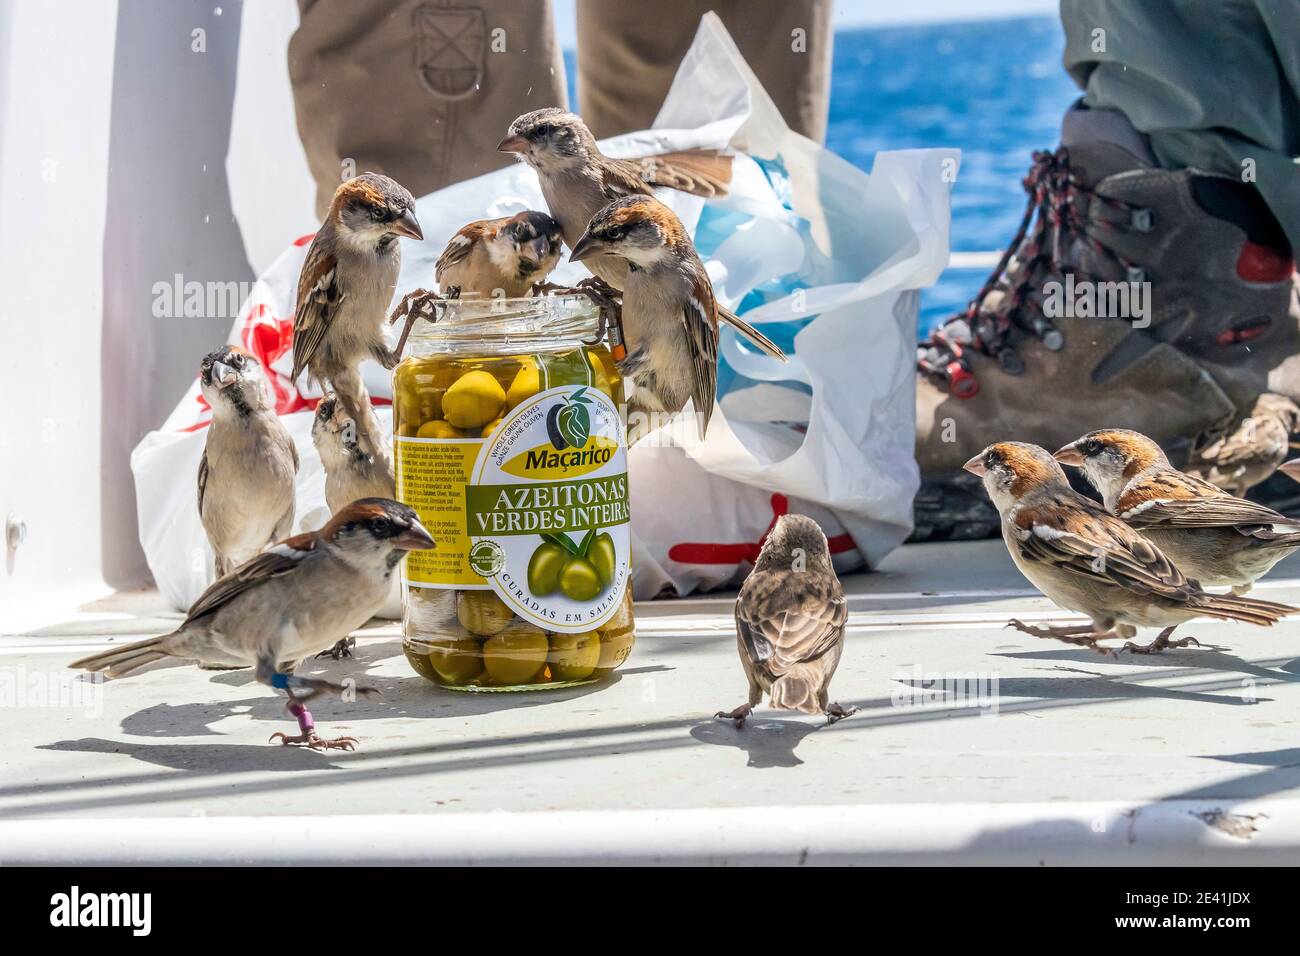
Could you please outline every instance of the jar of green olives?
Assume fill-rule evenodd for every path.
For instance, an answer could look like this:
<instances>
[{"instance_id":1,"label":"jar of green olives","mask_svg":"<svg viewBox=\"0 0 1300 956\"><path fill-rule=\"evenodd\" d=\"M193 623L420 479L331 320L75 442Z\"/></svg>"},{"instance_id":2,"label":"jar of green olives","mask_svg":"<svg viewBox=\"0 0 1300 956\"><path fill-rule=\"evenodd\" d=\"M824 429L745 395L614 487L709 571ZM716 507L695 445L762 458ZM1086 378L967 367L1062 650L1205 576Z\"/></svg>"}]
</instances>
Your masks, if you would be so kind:
<instances>
[{"instance_id":1,"label":"jar of green olives","mask_svg":"<svg viewBox=\"0 0 1300 956\"><path fill-rule=\"evenodd\" d=\"M606 677L626 659L634 641L625 428L620 415L624 386L608 349L598 341L599 315L584 296L539 296L522 299L451 301L434 324L420 321L410 335L408 356L394 371L394 441L398 499L412 506L437 542L435 549L408 554L404 567L404 651L417 672L437 685L458 690L505 691L573 686Z\"/></svg>"}]
</instances>

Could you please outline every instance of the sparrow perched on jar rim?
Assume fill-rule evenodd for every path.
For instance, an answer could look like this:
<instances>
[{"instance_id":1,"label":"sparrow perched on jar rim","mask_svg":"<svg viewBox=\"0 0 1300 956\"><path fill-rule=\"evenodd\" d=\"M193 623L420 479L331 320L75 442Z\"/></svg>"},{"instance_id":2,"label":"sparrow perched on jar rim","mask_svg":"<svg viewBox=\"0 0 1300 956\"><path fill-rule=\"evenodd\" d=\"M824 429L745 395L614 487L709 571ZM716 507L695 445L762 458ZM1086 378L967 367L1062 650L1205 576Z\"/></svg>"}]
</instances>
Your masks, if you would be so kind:
<instances>
[{"instance_id":1,"label":"sparrow perched on jar rim","mask_svg":"<svg viewBox=\"0 0 1300 956\"><path fill-rule=\"evenodd\" d=\"M749 687L748 702L730 711L720 711L714 716L733 720L739 729L767 692L773 708L825 715L830 724L857 711L829 701L829 685L841 656L848 613L847 601L832 564L826 537L815 521L803 515L789 514L781 516L765 541L756 562L740 590L735 607L738 649Z\"/></svg>"},{"instance_id":2,"label":"sparrow perched on jar rim","mask_svg":"<svg viewBox=\"0 0 1300 956\"><path fill-rule=\"evenodd\" d=\"M636 159L613 159L602 154L592 133L579 116L551 106L524 114L513 121L497 150L512 153L535 170L550 213L559 222L565 243L572 249L597 213L614 200L633 195L651 196L655 187L670 188L706 198L725 195L731 178L731 157L711 150L680 151ZM628 267L625 261L606 255L595 255L584 262L588 269L615 289L622 290Z\"/></svg>"},{"instance_id":3,"label":"sparrow perched on jar rim","mask_svg":"<svg viewBox=\"0 0 1300 956\"><path fill-rule=\"evenodd\" d=\"M572 249L570 261L584 261L598 255L612 255L630 264L622 296L622 323L627 353L619 368L636 384L629 402L629 443L653 428L651 421L657 413L676 414L692 399L702 439L711 416L716 389L719 309L707 274L682 223L667 206L650 196L637 195L618 200L601 209ZM784 360L781 350L753 327L733 316L732 324L767 353Z\"/></svg>"},{"instance_id":4,"label":"sparrow perched on jar rim","mask_svg":"<svg viewBox=\"0 0 1300 956\"><path fill-rule=\"evenodd\" d=\"M1233 495L1242 496L1252 487L1270 477L1286 459L1290 451L1290 435L1300 430L1300 407L1284 396L1265 392L1259 396L1250 415L1231 433L1194 452L1186 471L1214 484Z\"/></svg>"},{"instance_id":5,"label":"sparrow perched on jar rim","mask_svg":"<svg viewBox=\"0 0 1300 956\"><path fill-rule=\"evenodd\" d=\"M1186 575L1202 586L1227 586L1240 595L1282 559L1300 548L1300 523L1260 504L1233 496L1212 483L1174 469L1159 446L1144 434L1124 429L1104 429L1088 433L1057 451L1053 457L1064 464L1078 467L1102 496L1106 509L1148 538Z\"/></svg>"},{"instance_id":6,"label":"sparrow perched on jar rim","mask_svg":"<svg viewBox=\"0 0 1300 956\"><path fill-rule=\"evenodd\" d=\"M529 296L534 284L545 280L559 261L562 251L562 240L559 224L545 213L528 210L510 217L472 222L460 229L451 239L437 261L435 274L440 289L445 296L453 288L459 290L459 297L514 298Z\"/></svg>"},{"instance_id":7,"label":"sparrow perched on jar rim","mask_svg":"<svg viewBox=\"0 0 1300 956\"><path fill-rule=\"evenodd\" d=\"M1209 594L1187 577L1158 547L1093 501L1072 490L1056 458L1039 446L1014 441L991 444L965 464L965 470L982 478L986 490L1002 518L1002 535L1015 564L1032 584L1059 606L1089 616L1091 624L1062 627L1030 627L1015 619L1008 625L1033 636L1052 638L1110 653L1096 642L1112 637L1133 638L1138 627L1162 628L1155 641L1143 647L1127 641L1123 648L1138 653L1153 653L1198 642L1193 638L1170 641L1171 632L1180 624L1200 616L1267 626L1300 609L1276 603L1229 595Z\"/></svg>"},{"instance_id":8,"label":"sparrow perched on jar rim","mask_svg":"<svg viewBox=\"0 0 1300 956\"><path fill-rule=\"evenodd\" d=\"M318 382L332 381L337 374L355 369L365 358L373 358L391 369L398 358L387 345L383 331L390 301L393 297L401 261L399 237L423 239L411 193L389 177L367 172L338 186L324 221L314 238L300 273L295 310L293 345L293 380L307 369Z\"/></svg>"},{"instance_id":9,"label":"sparrow perched on jar rim","mask_svg":"<svg viewBox=\"0 0 1300 956\"><path fill-rule=\"evenodd\" d=\"M215 557L216 576L220 577L291 531L295 510L295 479L299 462L294 442L277 416L269 394L267 380L257 359L237 346L227 345L203 357L199 371L200 392L213 411L197 476L197 503L201 522Z\"/></svg>"},{"instance_id":10,"label":"sparrow perched on jar rim","mask_svg":"<svg viewBox=\"0 0 1300 956\"><path fill-rule=\"evenodd\" d=\"M285 673L279 662L300 660L331 646L371 618L388 597L393 571L408 551L433 548L435 543L410 507L389 499L368 498L344 506L320 531L290 537L219 579L199 597L180 626L172 633L104 651L71 663L72 668L105 673L109 679L127 676L155 663L193 663L214 668L255 667L256 681L289 694L288 709L299 722L299 735L274 734L285 744L302 744L315 749L354 749L357 740L348 736L325 740L317 735L306 702L323 693L341 694L346 688L325 680ZM371 688L355 688L361 694L375 693Z\"/></svg>"}]
</instances>

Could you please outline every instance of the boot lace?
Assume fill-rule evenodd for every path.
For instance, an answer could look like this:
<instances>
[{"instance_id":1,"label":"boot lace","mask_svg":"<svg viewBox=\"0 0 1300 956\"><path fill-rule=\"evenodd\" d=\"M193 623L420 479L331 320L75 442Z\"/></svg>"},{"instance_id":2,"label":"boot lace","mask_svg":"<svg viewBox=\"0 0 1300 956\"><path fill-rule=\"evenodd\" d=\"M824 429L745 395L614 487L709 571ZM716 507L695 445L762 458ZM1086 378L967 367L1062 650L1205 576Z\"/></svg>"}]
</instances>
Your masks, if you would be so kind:
<instances>
[{"instance_id":1,"label":"boot lace","mask_svg":"<svg viewBox=\"0 0 1300 956\"><path fill-rule=\"evenodd\" d=\"M1036 336L1050 351L1064 348L1064 336L1031 295L1049 274L1073 274L1077 280L1094 278L1076 265L1064 262L1061 254L1079 241L1121 267L1129 281L1145 281L1146 271L1114 252L1093 234L1111 228L1129 228L1148 232L1152 226L1150 211L1096 193L1071 173L1067 148L1061 147L1054 151L1035 151L1029 171L1022 181L1028 197L1021 223L995 267L965 311L949 319L918 346L918 369L945 383L952 394L959 398L972 398L980 388L966 355L972 349L994 358L1005 373L1020 376L1026 367L1013 343L1019 334ZM996 308L984 308L988 296L1001 285L1006 293ZM1085 208L1098 211L1103 207L1122 213L1113 220L1084 212Z\"/></svg>"}]
</instances>

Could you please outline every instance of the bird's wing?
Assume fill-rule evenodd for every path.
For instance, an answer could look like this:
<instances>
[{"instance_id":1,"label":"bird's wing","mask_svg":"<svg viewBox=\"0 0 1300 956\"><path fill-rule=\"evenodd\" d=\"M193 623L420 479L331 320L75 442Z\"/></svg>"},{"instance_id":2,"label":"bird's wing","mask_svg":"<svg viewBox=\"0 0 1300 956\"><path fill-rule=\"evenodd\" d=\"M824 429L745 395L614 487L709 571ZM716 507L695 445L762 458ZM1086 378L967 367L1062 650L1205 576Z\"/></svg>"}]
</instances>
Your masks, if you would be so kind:
<instances>
[{"instance_id":1,"label":"bird's wing","mask_svg":"<svg viewBox=\"0 0 1300 956\"><path fill-rule=\"evenodd\" d=\"M295 381L314 356L328 331L344 295L339 285L337 258L318 247L319 235L313 242L299 278L293 333L294 362L292 376Z\"/></svg>"},{"instance_id":2,"label":"bird's wing","mask_svg":"<svg viewBox=\"0 0 1300 956\"><path fill-rule=\"evenodd\" d=\"M209 476L209 468L206 449L206 446L199 464L197 479L197 492L198 510L201 518L202 516L207 484Z\"/></svg>"},{"instance_id":3,"label":"bird's wing","mask_svg":"<svg viewBox=\"0 0 1300 956\"><path fill-rule=\"evenodd\" d=\"M642 171L639 165L633 161L606 158L600 165L599 184L606 202L632 195L653 195L653 188L642 176Z\"/></svg>"},{"instance_id":4,"label":"bird's wing","mask_svg":"<svg viewBox=\"0 0 1300 956\"><path fill-rule=\"evenodd\" d=\"M1158 473L1130 484L1116 502L1115 513L1134 528L1172 528L1227 527L1243 525L1280 525L1290 528L1300 527L1300 523L1258 503L1230 495L1207 481L1172 470Z\"/></svg>"},{"instance_id":5,"label":"bird's wing","mask_svg":"<svg viewBox=\"0 0 1300 956\"><path fill-rule=\"evenodd\" d=\"M718 305L717 310L718 318L732 327L754 345L768 354L783 361L789 361L781 349L756 328L725 307Z\"/></svg>"},{"instance_id":6,"label":"bird's wing","mask_svg":"<svg viewBox=\"0 0 1300 956\"><path fill-rule=\"evenodd\" d=\"M435 278L441 283L443 272L454 265L465 261L471 254L477 242L485 237L487 221L477 221L464 226L451 238L436 262L435 269Z\"/></svg>"},{"instance_id":7,"label":"bird's wing","mask_svg":"<svg viewBox=\"0 0 1300 956\"><path fill-rule=\"evenodd\" d=\"M832 575L794 571L790 572L757 572L748 578L736 603L737 628L751 663L774 678L783 675L796 665L816 660L830 651L841 638L848 614L847 602L840 584Z\"/></svg>"},{"instance_id":8,"label":"bird's wing","mask_svg":"<svg viewBox=\"0 0 1300 956\"><path fill-rule=\"evenodd\" d=\"M690 288L683 301L682 312L683 329L692 359L692 397L696 414L700 416L700 435L702 439L713 409L716 390L717 370L717 307L710 284L701 267L692 271Z\"/></svg>"},{"instance_id":9,"label":"bird's wing","mask_svg":"<svg viewBox=\"0 0 1300 956\"><path fill-rule=\"evenodd\" d=\"M213 613L241 594L270 579L282 576L294 570L315 547L319 539L317 533L306 533L289 538L249 560L219 579L203 592L190 609L183 627L201 617Z\"/></svg>"},{"instance_id":10,"label":"bird's wing","mask_svg":"<svg viewBox=\"0 0 1300 956\"><path fill-rule=\"evenodd\" d=\"M1012 522L1022 557L1056 566L1098 584L1115 585L1136 593L1160 595L1175 600L1185 600L1200 591L1159 549L1122 521L1108 514L1093 502L1068 490L1031 501L1025 501L1016 509Z\"/></svg>"},{"instance_id":11,"label":"bird's wing","mask_svg":"<svg viewBox=\"0 0 1300 956\"><path fill-rule=\"evenodd\" d=\"M706 198L721 197L727 194L732 176L732 157L712 150L699 149L673 152L617 162L633 168L637 177L652 186L671 188Z\"/></svg>"}]
</instances>

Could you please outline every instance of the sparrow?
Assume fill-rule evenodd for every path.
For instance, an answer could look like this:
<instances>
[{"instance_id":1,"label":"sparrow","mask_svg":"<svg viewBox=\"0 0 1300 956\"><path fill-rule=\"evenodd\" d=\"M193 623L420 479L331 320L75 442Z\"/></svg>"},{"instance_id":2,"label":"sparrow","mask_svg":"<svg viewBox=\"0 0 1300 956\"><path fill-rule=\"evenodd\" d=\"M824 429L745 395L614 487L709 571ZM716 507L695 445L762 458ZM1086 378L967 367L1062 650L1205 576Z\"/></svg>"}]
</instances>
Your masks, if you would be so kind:
<instances>
[{"instance_id":1,"label":"sparrow","mask_svg":"<svg viewBox=\"0 0 1300 956\"><path fill-rule=\"evenodd\" d=\"M651 196L635 195L608 204L595 217L571 250L570 261L584 261L599 255L610 255L626 261L629 267L622 299L623 334L627 353L619 369L636 384L629 402L629 443L646 434L656 413L674 414L681 411L689 398L693 402L701 439L704 435L713 409L717 374L719 308L707 274L682 223L667 206ZM770 355L785 360L783 352L760 332L734 316L731 324Z\"/></svg>"},{"instance_id":2,"label":"sparrow","mask_svg":"<svg viewBox=\"0 0 1300 956\"><path fill-rule=\"evenodd\" d=\"M1242 496L1253 486L1266 480L1285 460L1290 450L1290 435L1300 429L1300 407L1284 396L1264 392L1259 396L1250 414L1234 432L1194 452L1186 471L1214 484L1233 495Z\"/></svg>"},{"instance_id":3,"label":"sparrow","mask_svg":"<svg viewBox=\"0 0 1300 956\"><path fill-rule=\"evenodd\" d=\"M357 366L368 357L391 369L399 359L387 345L383 333L388 306L393 297L401 261L400 236L423 240L411 193L393 180L377 173L365 173L341 184L335 192L325 220L313 239L299 277L293 332L294 381L306 370L322 384Z\"/></svg>"},{"instance_id":4,"label":"sparrow","mask_svg":"<svg viewBox=\"0 0 1300 956\"><path fill-rule=\"evenodd\" d=\"M667 187L707 198L725 195L731 178L731 157L709 150L689 150L636 159L613 159L602 154L591 132L580 117L553 106L524 114L514 120L497 150L514 154L538 173L541 189L551 215L559 222L565 243L572 249L597 213L614 200L633 195L651 196L655 187ZM585 262L589 270L617 290L623 290L628 267L623 260L601 255Z\"/></svg>"},{"instance_id":5,"label":"sparrow","mask_svg":"<svg viewBox=\"0 0 1300 956\"><path fill-rule=\"evenodd\" d=\"M1002 442L991 445L965 463L965 470L982 478L987 493L1002 517L1002 535L1014 562L1029 581L1058 606L1091 617L1090 625L1036 628L1013 619L1008 625L1033 636L1057 639L1110 654L1096 642L1105 638L1135 636L1137 627L1160 627L1159 636L1146 647L1127 641L1122 648L1140 654L1199 643L1195 638L1169 639L1177 625L1199 616L1269 626L1300 608L1237 596L1209 594L1191 580L1155 545L1097 503L1072 490L1058 461L1042 447L1021 442Z\"/></svg>"},{"instance_id":6,"label":"sparrow","mask_svg":"<svg viewBox=\"0 0 1300 956\"><path fill-rule=\"evenodd\" d=\"M436 263L436 280L444 295L455 287L462 298L470 296L518 298L528 296L534 284L545 280L559 261L563 249L559 224L545 213L529 210L510 217L472 222L462 228L452 237Z\"/></svg>"},{"instance_id":7,"label":"sparrow","mask_svg":"<svg viewBox=\"0 0 1300 956\"><path fill-rule=\"evenodd\" d=\"M275 541L289 535L295 514L295 477L300 464L294 442L277 416L269 394L266 377L257 359L237 346L227 345L203 357L198 374L202 395L213 411L197 476L197 501L200 519L215 557L215 572L219 578Z\"/></svg>"},{"instance_id":8,"label":"sparrow","mask_svg":"<svg viewBox=\"0 0 1300 956\"><path fill-rule=\"evenodd\" d=\"M740 589L735 608L738 650L749 686L748 702L730 711L718 711L715 717L733 720L739 729L767 691L772 707L825 715L830 724L857 711L829 701L829 685L841 656L848 613L847 601L832 564L826 537L815 521L803 515L789 514L781 516L762 546L757 561Z\"/></svg>"},{"instance_id":9,"label":"sparrow","mask_svg":"<svg viewBox=\"0 0 1300 956\"><path fill-rule=\"evenodd\" d=\"M1232 495L1206 480L1174 469L1157 443L1138 432L1122 429L1092 431L1057 451L1054 457L1063 464L1079 467L1103 498L1106 509L1152 542L1186 575L1202 586L1227 586L1242 595L1276 563L1300 547L1300 523L1265 506Z\"/></svg>"},{"instance_id":10,"label":"sparrow","mask_svg":"<svg viewBox=\"0 0 1300 956\"><path fill-rule=\"evenodd\" d=\"M326 739L318 736L306 703L322 693L342 694L347 688L322 679L296 676L278 662L300 660L330 646L371 618L388 597L392 573L408 551L433 548L435 543L410 507L389 499L367 497L341 508L319 531L289 537L218 580L199 597L180 626L171 633L102 652L73 662L71 668L104 673L110 679L127 676L158 662L175 664L191 662L213 668L253 667L258 682L288 694L287 710L298 720L300 734L291 736L280 732L271 737L287 745L305 745L313 749L353 749L357 742L351 736ZM354 688L360 694L376 693L372 688Z\"/></svg>"},{"instance_id":11,"label":"sparrow","mask_svg":"<svg viewBox=\"0 0 1300 956\"><path fill-rule=\"evenodd\" d=\"M394 498L395 484L392 460L386 444L374 445L368 435L379 426L373 422L370 429L360 430L336 396L326 396L317 405L312 427L312 438L325 471L325 499L332 515L337 513L348 504L360 498Z\"/></svg>"}]
</instances>

